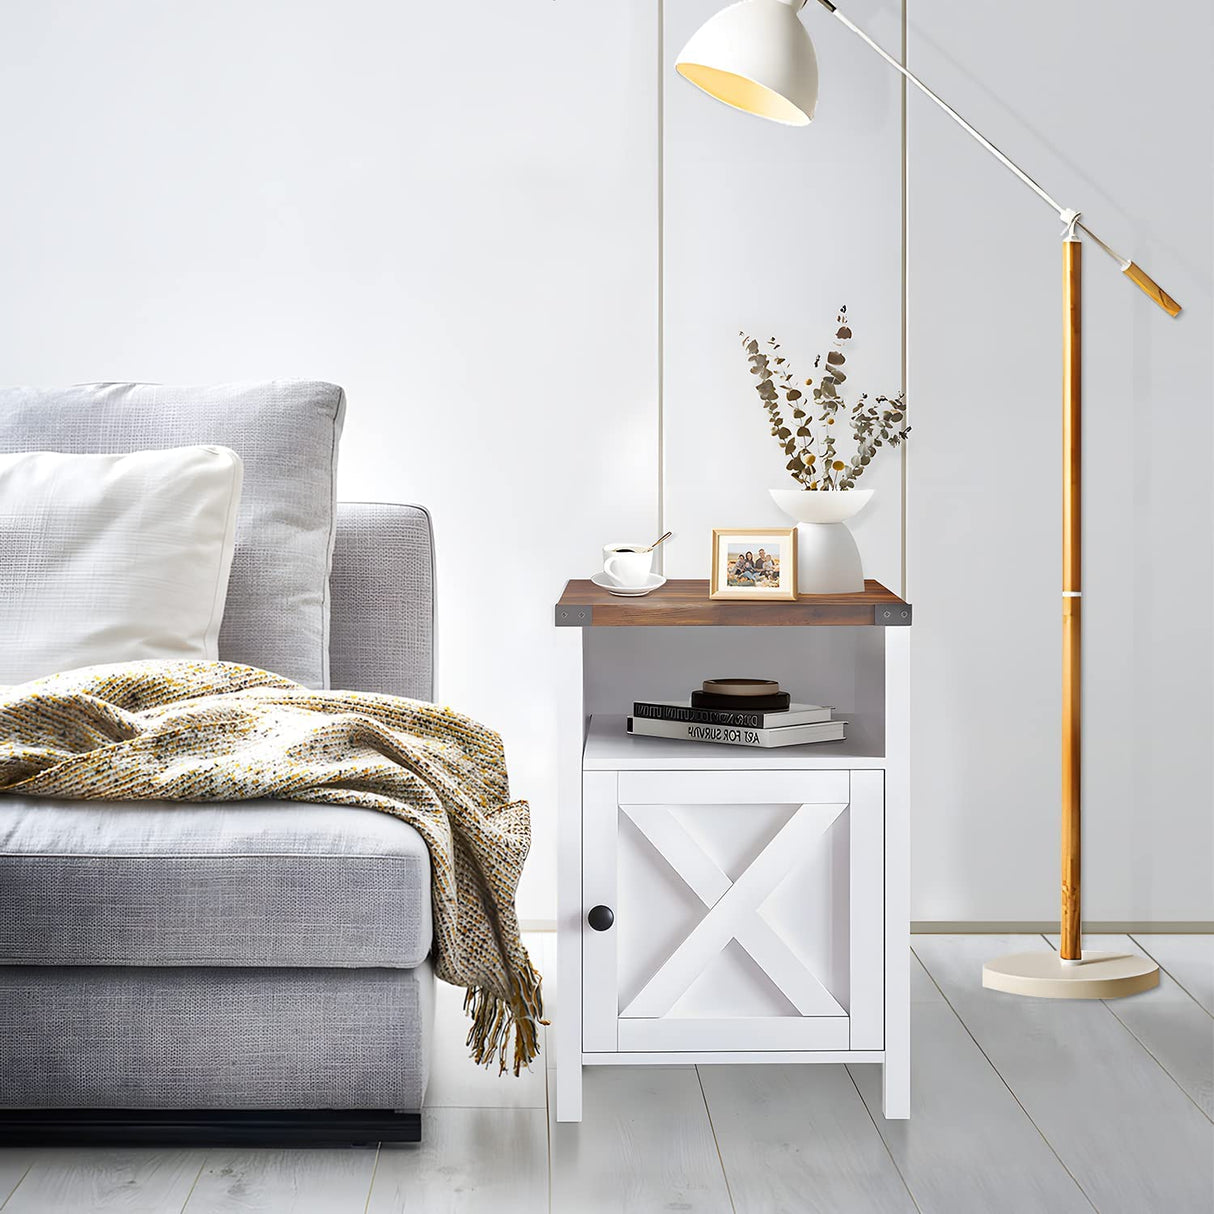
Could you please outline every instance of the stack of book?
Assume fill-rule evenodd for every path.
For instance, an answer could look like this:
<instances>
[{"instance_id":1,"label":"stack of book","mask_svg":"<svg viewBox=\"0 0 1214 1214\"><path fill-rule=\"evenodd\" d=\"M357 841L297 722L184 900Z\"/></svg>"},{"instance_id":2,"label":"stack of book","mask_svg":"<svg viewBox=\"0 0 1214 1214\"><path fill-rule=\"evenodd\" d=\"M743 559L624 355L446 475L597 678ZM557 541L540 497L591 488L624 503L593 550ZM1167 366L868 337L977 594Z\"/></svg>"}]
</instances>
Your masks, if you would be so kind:
<instances>
[{"instance_id":1,"label":"stack of book","mask_svg":"<svg viewBox=\"0 0 1214 1214\"><path fill-rule=\"evenodd\" d=\"M627 724L628 733L635 735L768 748L845 739L846 721L832 719L832 709L824 706L792 703L786 692L764 698L724 696L697 692L687 701L636 701Z\"/></svg>"}]
</instances>

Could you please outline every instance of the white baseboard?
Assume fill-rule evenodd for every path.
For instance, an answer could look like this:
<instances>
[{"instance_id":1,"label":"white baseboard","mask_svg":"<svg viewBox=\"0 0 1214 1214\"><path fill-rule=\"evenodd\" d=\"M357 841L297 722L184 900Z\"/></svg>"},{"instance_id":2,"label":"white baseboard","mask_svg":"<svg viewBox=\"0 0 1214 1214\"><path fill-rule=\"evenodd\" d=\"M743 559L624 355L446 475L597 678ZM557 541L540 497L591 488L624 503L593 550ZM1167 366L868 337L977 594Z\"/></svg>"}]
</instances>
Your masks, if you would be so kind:
<instances>
[{"instance_id":1,"label":"white baseboard","mask_svg":"<svg viewBox=\"0 0 1214 1214\"><path fill-rule=\"evenodd\" d=\"M912 921L911 934L1057 934L1060 925L1057 920L1047 921ZM1083 923L1084 934L1214 934L1214 921L1094 921Z\"/></svg>"},{"instance_id":2,"label":"white baseboard","mask_svg":"<svg viewBox=\"0 0 1214 1214\"><path fill-rule=\"evenodd\" d=\"M1058 921L912 921L911 934L1049 934L1058 932ZM1214 934L1214 921L1095 921L1083 924L1086 934ZM556 932L556 919L524 919L519 922L522 932Z\"/></svg>"}]
</instances>

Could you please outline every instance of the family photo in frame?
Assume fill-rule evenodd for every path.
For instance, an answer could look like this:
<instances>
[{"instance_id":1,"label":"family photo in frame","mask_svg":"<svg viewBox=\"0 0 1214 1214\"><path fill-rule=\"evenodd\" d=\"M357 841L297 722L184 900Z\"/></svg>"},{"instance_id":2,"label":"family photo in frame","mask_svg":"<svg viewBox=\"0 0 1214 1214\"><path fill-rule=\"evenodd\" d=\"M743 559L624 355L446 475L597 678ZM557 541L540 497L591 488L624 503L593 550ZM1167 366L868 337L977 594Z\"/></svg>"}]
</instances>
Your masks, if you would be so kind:
<instances>
[{"instance_id":1,"label":"family photo in frame","mask_svg":"<svg viewBox=\"0 0 1214 1214\"><path fill-rule=\"evenodd\" d=\"M710 598L717 599L758 600L794 600L796 596L796 528L743 529L714 529L711 571Z\"/></svg>"}]
</instances>

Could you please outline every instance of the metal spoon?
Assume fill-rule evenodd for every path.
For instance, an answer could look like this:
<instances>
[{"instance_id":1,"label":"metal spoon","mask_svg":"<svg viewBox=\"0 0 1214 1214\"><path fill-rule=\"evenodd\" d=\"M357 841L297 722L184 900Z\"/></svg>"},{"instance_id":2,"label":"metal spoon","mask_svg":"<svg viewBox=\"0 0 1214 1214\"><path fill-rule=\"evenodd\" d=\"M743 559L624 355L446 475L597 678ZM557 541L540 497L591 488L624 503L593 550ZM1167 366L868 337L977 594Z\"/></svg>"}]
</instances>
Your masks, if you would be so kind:
<instances>
[{"instance_id":1,"label":"metal spoon","mask_svg":"<svg viewBox=\"0 0 1214 1214\"><path fill-rule=\"evenodd\" d=\"M641 552L650 552L655 549L667 539L673 535L672 531L668 530L651 545L649 547L640 549Z\"/></svg>"}]
</instances>

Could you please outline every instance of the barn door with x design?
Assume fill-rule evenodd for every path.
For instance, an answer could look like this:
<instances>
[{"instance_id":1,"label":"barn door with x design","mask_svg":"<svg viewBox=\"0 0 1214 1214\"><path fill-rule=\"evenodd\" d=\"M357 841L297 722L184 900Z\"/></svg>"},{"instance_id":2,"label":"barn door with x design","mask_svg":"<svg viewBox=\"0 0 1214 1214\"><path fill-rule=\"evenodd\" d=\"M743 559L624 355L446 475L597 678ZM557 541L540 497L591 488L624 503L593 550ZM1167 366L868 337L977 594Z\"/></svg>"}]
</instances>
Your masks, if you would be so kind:
<instances>
[{"instance_id":1,"label":"barn door with x design","mask_svg":"<svg viewBox=\"0 0 1214 1214\"><path fill-rule=\"evenodd\" d=\"M586 772L583 803L584 889L588 919L583 931L584 1048L587 1052L880 1050L883 1042L883 797L880 771Z\"/></svg>"}]
</instances>

